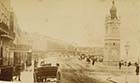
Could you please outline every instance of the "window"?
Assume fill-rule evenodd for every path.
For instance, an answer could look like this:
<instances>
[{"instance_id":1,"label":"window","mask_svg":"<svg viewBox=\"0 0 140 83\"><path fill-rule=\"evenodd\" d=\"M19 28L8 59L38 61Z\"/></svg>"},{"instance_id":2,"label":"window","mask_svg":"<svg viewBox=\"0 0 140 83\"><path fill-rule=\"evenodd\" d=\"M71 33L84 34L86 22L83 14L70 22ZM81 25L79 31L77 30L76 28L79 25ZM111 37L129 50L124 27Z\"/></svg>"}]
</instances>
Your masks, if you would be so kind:
<instances>
[{"instance_id":1,"label":"window","mask_svg":"<svg viewBox=\"0 0 140 83\"><path fill-rule=\"evenodd\" d=\"M115 43L113 43L113 46L115 46Z\"/></svg>"}]
</instances>

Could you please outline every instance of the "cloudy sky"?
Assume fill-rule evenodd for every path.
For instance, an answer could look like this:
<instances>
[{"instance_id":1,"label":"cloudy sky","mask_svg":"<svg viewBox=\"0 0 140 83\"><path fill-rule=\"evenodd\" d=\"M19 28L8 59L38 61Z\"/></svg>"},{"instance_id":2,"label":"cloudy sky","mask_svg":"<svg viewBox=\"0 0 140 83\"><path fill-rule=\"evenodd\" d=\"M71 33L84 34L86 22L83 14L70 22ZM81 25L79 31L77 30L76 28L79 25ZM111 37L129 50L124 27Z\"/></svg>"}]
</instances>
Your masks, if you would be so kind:
<instances>
[{"instance_id":1,"label":"cloudy sky","mask_svg":"<svg viewBox=\"0 0 140 83\"><path fill-rule=\"evenodd\" d=\"M36 32L45 35L64 40L70 42L75 42L79 45L86 46L103 46L104 44L105 18L109 13L109 8L110 10L112 4L111 1L113 0L11 0L13 8L17 16L18 21L21 28L29 32ZM121 42L122 50L124 50L124 45L128 40L130 43L131 56L139 55L138 54L138 31L140 28L140 0L116 0L116 4L118 16L122 17L121 18L121 25L120 29L121 33Z\"/></svg>"}]
</instances>

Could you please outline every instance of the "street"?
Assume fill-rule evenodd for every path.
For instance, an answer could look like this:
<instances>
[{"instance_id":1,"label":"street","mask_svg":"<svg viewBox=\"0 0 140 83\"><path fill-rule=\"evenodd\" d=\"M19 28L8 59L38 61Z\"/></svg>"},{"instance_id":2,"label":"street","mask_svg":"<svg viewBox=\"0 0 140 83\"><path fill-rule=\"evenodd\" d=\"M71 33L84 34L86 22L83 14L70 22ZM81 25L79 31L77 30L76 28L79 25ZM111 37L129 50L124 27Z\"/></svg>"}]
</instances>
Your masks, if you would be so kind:
<instances>
[{"instance_id":1,"label":"street","mask_svg":"<svg viewBox=\"0 0 140 83\"><path fill-rule=\"evenodd\" d=\"M62 80L63 78L62 82L65 83L116 83L114 82L119 83L125 83L125 68L124 68L121 70L120 70L116 67L109 66L111 67L104 66L102 63L97 63L93 66L90 64L86 63L86 61L81 61L76 58L72 58L70 59L66 59L64 63L66 64L62 64ZM134 70L135 72L135 68L134 67L130 67L128 73L129 71L128 78L128 83L134 83L132 82L139 83L138 76L136 76Z\"/></svg>"},{"instance_id":2,"label":"street","mask_svg":"<svg viewBox=\"0 0 140 83\"><path fill-rule=\"evenodd\" d=\"M107 82L96 78L95 76L94 78L94 68L93 70L91 66L90 68L90 65L84 62L84 63L79 61L77 58L77 60L70 58L72 59L66 59L64 63L63 65L62 63L61 69L62 67L61 71L62 69L62 83L107 83ZM92 74L92 78L91 76Z\"/></svg>"},{"instance_id":3,"label":"street","mask_svg":"<svg viewBox=\"0 0 140 83\"><path fill-rule=\"evenodd\" d=\"M0 0L0 81L17 82L21 83L26 82L33 83L40 82L75 83L139 83L140 78L139 74L140 70L140 27L140 15L138 9L140 5L140 0L76 0Z\"/></svg>"},{"instance_id":4,"label":"street","mask_svg":"<svg viewBox=\"0 0 140 83\"><path fill-rule=\"evenodd\" d=\"M53 61L59 62L60 66L61 74L61 82L64 83L125 83L125 67L122 67L121 71L117 66L106 66L101 63L97 62L94 66L88 63L84 60L82 61L77 58L79 57L56 57L58 58L54 58L55 60ZM33 70L32 68L34 67L31 67L27 69L29 71L26 71L22 72L21 77L21 82L33 82ZM134 67L130 67L128 73L127 77L128 77L127 81L129 82L127 83L139 83L138 76L136 76L134 70L135 72L135 68ZM51 57L46 58L49 60L54 59Z\"/></svg>"}]
</instances>

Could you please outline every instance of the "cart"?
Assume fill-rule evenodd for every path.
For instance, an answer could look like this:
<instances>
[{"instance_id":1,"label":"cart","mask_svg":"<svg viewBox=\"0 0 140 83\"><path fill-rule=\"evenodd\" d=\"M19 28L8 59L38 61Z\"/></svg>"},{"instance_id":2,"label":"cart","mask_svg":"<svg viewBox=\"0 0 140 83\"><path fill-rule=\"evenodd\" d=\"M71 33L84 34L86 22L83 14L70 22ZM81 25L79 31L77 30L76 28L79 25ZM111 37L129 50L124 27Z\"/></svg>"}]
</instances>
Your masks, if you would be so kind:
<instances>
[{"instance_id":1,"label":"cart","mask_svg":"<svg viewBox=\"0 0 140 83\"><path fill-rule=\"evenodd\" d=\"M58 66L44 66L36 68L34 70L34 82L37 83L41 83L39 82L46 83L60 83L61 79L60 78L60 72L58 68Z\"/></svg>"}]
</instances>

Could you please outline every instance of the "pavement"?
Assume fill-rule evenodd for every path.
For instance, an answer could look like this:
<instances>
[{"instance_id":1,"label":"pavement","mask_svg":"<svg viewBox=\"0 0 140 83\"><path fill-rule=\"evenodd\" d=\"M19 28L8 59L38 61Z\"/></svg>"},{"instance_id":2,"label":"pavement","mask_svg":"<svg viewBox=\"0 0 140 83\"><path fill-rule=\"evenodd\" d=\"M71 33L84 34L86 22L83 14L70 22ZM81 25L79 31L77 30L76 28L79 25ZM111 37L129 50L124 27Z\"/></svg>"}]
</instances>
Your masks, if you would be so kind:
<instances>
[{"instance_id":1,"label":"pavement","mask_svg":"<svg viewBox=\"0 0 140 83\"><path fill-rule=\"evenodd\" d=\"M128 73L127 75L125 74L120 74L122 73L115 75L117 74L107 73L104 74L102 73L103 74L96 77L106 80L105 79L113 83L127 83L125 82L130 83L139 83L139 76L136 76L138 75Z\"/></svg>"},{"instance_id":2,"label":"pavement","mask_svg":"<svg viewBox=\"0 0 140 83\"><path fill-rule=\"evenodd\" d=\"M63 67L64 66L62 69L64 68L65 70L66 68L70 70L71 69L77 70L81 71L80 69L82 68L82 73L85 74L86 77L92 78L97 80L103 83L107 82L108 83L127 83L125 82L130 83L139 83L140 76L136 75L135 74L135 67L133 66L129 67L124 67L123 65L122 69L120 69L116 66L109 66L105 65L102 63L95 63L95 65L94 66L90 64L88 64L85 60L81 61L75 58L74 59L70 58L72 59L68 58L70 59L64 59L66 60L64 65L63 63ZM126 74L126 69L127 68L128 68L127 71L128 70Z\"/></svg>"},{"instance_id":3,"label":"pavement","mask_svg":"<svg viewBox=\"0 0 140 83\"><path fill-rule=\"evenodd\" d=\"M25 71L24 70L21 74L21 82L26 82L33 83L34 80L33 75L33 71L29 70Z\"/></svg>"},{"instance_id":4,"label":"pavement","mask_svg":"<svg viewBox=\"0 0 140 83\"><path fill-rule=\"evenodd\" d=\"M13 83L34 83L33 73L34 71L33 70L33 66L27 68L25 68L27 69L22 72L21 73L21 81L15 80L14 79Z\"/></svg>"},{"instance_id":5,"label":"pavement","mask_svg":"<svg viewBox=\"0 0 140 83\"><path fill-rule=\"evenodd\" d=\"M101 63L95 63L95 65L94 66L90 65L92 68L93 70L94 68L94 72L93 73L95 74L91 75L92 78L93 75L97 77L97 79L106 80L110 82L111 83L139 83L140 76L139 75L135 75L135 67L133 66L129 67L122 67L122 69L120 69L116 66L108 66ZM126 69L127 68L128 68L127 71L128 70L126 74ZM84 60L83 62L85 62Z\"/></svg>"}]
</instances>

